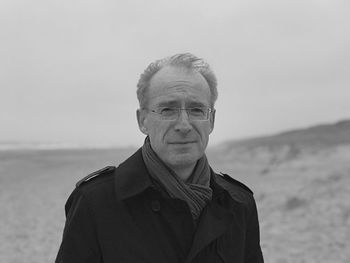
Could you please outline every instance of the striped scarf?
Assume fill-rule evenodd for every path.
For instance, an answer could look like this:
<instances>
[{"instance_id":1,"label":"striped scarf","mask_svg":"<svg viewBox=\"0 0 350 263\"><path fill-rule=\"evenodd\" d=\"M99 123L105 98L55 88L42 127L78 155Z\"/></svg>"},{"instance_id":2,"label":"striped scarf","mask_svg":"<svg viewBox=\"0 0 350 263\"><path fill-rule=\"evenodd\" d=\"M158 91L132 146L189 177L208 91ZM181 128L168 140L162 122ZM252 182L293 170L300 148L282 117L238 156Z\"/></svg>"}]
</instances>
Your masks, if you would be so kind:
<instances>
[{"instance_id":1,"label":"striped scarf","mask_svg":"<svg viewBox=\"0 0 350 263\"><path fill-rule=\"evenodd\" d=\"M142 148L142 153L144 161L148 171L153 179L155 179L164 188L171 198L177 198L186 201L195 220L199 218L202 210L206 204L212 197L212 190L209 185L210 183L210 168L207 159L205 155L199 159L193 172L188 181L185 182L178 177L174 171L167 166L165 164L156 154L151 147L149 137L147 137Z\"/></svg>"}]
</instances>

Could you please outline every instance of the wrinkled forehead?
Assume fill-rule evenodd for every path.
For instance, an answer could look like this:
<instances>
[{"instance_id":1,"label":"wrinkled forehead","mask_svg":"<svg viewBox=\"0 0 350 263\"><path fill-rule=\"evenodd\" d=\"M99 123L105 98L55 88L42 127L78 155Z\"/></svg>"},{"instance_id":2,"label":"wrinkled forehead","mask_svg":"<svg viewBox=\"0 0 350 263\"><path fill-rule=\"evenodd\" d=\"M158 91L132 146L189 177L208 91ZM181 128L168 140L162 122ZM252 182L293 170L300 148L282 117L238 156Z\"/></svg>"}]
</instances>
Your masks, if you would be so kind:
<instances>
[{"instance_id":1,"label":"wrinkled forehead","mask_svg":"<svg viewBox=\"0 0 350 263\"><path fill-rule=\"evenodd\" d=\"M153 76L147 94L148 100L151 104L171 106L182 106L186 105L201 106L209 106L211 94L208 83L200 73L192 71L171 67L167 67L162 69Z\"/></svg>"},{"instance_id":2,"label":"wrinkled forehead","mask_svg":"<svg viewBox=\"0 0 350 263\"><path fill-rule=\"evenodd\" d=\"M200 72L197 71L192 69L182 67L174 66L166 66L162 68L151 78L150 82L151 87L152 86L159 85L165 85L169 82L198 82L207 83L205 79Z\"/></svg>"}]
</instances>

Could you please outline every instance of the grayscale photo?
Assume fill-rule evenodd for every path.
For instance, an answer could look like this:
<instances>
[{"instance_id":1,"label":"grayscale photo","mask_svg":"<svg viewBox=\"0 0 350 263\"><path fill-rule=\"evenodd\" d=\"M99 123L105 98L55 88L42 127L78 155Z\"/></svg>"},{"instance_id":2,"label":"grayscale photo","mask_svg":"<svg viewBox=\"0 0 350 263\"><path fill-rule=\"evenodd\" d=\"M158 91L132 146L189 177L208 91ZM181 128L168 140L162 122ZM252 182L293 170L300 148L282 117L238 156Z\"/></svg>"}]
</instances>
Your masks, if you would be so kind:
<instances>
[{"instance_id":1,"label":"grayscale photo","mask_svg":"<svg viewBox=\"0 0 350 263\"><path fill-rule=\"evenodd\" d=\"M44 1L2 0L0 4L0 70L0 263L111 263L120 262L213 263L217 262L258 263L350 263L350 15L350 3L342 0L250 1L169 0L141 1Z\"/></svg>"}]
</instances>

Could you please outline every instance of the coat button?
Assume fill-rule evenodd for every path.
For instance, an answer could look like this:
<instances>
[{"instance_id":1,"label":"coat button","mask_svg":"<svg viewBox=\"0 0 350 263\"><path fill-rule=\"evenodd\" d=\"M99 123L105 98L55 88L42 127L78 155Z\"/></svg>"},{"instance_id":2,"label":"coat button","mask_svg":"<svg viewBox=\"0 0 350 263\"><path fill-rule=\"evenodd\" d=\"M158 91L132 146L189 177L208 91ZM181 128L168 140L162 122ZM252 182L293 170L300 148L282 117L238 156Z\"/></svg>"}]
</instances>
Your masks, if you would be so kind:
<instances>
[{"instance_id":1,"label":"coat button","mask_svg":"<svg viewBox=\"0 0 350 263\"><path fill-rule=\"evenodd\" d=\"M153 200L151 203L151 207L154 212L159 212L161 207L160 206L160 202L157 200Z\"/></svg>"}]
</instances>

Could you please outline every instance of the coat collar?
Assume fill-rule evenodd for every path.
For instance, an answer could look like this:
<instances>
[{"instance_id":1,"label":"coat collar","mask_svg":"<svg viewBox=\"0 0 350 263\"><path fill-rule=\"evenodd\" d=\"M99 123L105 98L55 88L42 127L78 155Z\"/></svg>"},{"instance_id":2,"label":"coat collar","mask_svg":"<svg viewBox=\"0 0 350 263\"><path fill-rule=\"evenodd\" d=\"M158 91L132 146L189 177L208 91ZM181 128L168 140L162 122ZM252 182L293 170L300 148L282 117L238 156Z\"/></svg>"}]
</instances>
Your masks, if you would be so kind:
<instances>
[{"instance_id":1,"label":"coat collar","mask_svg":"<svg viewBox=\"0 0 350 263\"><path fill-rule=\"evenodd\" d=\"M115 191L116 195L119 200L123 200L139 194L149 188L157 188L158 186L154 183L149 174L146 167L142 156L142 152L141 147L131 156L125 161L119 165L115 172L116 173L115 180ZM221 198L225 191L217 182L215 177L219 176L211 169L210 187L211 187L213 191L213 199Z\"/></svg>"},{"instance_id":2,"label":"coat collar","mask_svg":"<svg viewBox=\"0 0 350 263\"><path fill-rule=\"evenodd\" d=\"M115 179L115 193L118 199L123 200L141 193L148 188L155 187L148 172L143 160L142 155L141 148L134 153L134 154L121 164L118 167L115 171L116 174Z\"/></svg>"}]
</instances>

